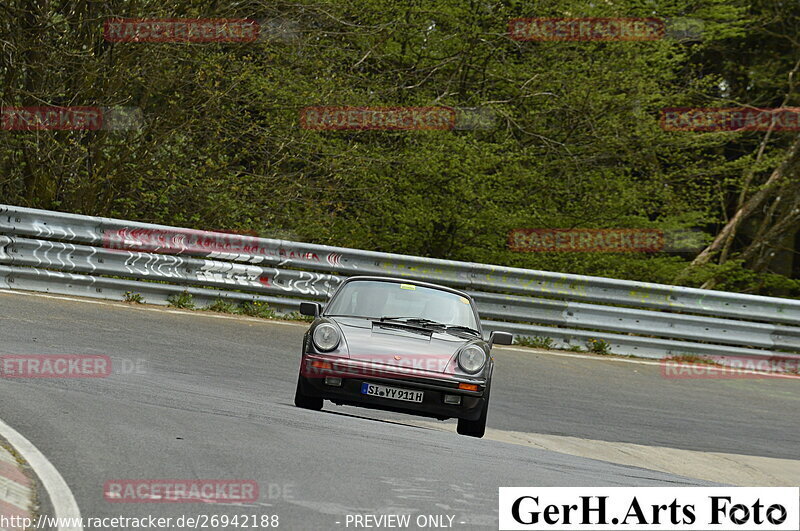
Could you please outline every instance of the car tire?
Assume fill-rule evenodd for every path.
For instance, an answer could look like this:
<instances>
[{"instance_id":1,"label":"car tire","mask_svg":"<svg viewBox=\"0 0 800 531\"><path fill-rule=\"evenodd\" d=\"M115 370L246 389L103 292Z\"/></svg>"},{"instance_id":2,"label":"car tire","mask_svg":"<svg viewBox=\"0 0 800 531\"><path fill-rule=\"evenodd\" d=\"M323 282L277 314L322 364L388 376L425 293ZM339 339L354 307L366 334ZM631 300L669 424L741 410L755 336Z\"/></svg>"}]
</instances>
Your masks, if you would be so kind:
<instances>
[{"instance_id":1,"label":"car tire","mask_svg":"<svg viewBox=\"0 0 800 531\"><path fill-rule=\"evenodd\" d=\"M319 397L310 396L304 393L303 386L303 376L298 376L296 391L294 401L295 406L300 408L318 411L322 409L323 405L323 398Z\"/></svg>"},{"instance_id":2,"label":"car tire","mask_svg":"<svg viewBox=\"0 0 800 531\"><path fill-rule=\"evenodd\" d=\"M458 434L472 437L481 438L484 436L488 411L489 399L489 388L487 388L486 399L482 408L480 416L477 420L458 419L457 430Z\"/></svg>"}]
</instances>

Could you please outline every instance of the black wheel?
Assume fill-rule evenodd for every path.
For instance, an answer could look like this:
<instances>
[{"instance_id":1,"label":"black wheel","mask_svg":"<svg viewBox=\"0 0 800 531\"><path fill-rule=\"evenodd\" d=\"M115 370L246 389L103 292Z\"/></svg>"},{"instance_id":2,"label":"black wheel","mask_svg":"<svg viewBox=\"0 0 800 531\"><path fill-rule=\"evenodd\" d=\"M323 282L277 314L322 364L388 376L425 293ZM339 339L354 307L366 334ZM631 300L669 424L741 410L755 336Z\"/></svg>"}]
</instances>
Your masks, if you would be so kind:
<instances>
[{"instance_id":1,"label":"black wheel","mask_svg":"<svg viewBox=\"0 0 800 531\"><path fill-rule=\"evenodd\" d=\"M295 406L300 408L318 411L322 409L323 405L323 399L319 397L310 396L304 393L303 386L303 376L298 376L296 391L294 401Z\"/></svg>"},{"instance_id":2,"label":"black wheel","mask_svg":"<svg viewBox=\"0 0 800 531\"><path fill-rule=\"evenodd\" d=\"M480 438L484 437L485 431L489 401L489 390L487 387L486 399L482 408L480 416L477 420L458 419L457 429L457 433L462 435Z\"/></svg>"}]
</instances>

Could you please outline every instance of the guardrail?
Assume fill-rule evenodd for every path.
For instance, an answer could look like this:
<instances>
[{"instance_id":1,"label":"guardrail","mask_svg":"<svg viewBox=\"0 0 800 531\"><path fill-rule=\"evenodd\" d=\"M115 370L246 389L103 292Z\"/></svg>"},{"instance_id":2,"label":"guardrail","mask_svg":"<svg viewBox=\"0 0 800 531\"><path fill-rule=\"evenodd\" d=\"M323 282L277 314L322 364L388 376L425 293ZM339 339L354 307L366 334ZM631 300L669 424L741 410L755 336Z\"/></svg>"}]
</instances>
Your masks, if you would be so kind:
<instances>
[{"instance_id":1,"label":"guardrail","mask_svg":"<svg viewBox=\"0 0 800 531\"><path fill-rule=\"evenodd\" d=\"M0 287L122 300L127 292L139 293L146 303L167 304L168 297L188 291L200 307L218 300L266 302L281 314L296 311L300 300L325 300L346 276L360 274L402 277L429 281L464 289L476 299L486 329L508 331L520 336L547 338L558 348L585 348L591 338L607 342L611 353L657 358L680 355L786 358L800 355L800 300L774 298L733 293L392 254L189 229L10 206L0 204Z\"/></svg>"}]
</instances>

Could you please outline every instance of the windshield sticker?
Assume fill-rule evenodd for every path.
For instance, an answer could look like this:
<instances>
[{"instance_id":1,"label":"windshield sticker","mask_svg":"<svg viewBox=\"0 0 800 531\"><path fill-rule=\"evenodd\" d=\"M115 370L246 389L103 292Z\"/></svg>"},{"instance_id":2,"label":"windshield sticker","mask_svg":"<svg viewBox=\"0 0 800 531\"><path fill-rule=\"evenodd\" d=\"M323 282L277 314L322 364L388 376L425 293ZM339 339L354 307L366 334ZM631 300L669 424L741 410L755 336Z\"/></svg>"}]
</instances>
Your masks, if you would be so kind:
<instances>
[{"instance_id":1,"label":"windshield sticker","mask_svg":"<svg viewBox=\"0 0 800 531\"><path fill-rule=\"evenodd\" d=\"M407 284L400 284L400 287L401 289L414 290L416 289L416 286Z\"/></svg>"},{"instance_id":2,"label":"windshield sticker","mask_svg":"<svg viewBox=\"0 0 800 531\"><path fill-rule=\"evenodd\" d=\"M459 297L461 302L465 304L469 304L469 300L467 298L463 297Z\"/></svg>"}]
</instances>

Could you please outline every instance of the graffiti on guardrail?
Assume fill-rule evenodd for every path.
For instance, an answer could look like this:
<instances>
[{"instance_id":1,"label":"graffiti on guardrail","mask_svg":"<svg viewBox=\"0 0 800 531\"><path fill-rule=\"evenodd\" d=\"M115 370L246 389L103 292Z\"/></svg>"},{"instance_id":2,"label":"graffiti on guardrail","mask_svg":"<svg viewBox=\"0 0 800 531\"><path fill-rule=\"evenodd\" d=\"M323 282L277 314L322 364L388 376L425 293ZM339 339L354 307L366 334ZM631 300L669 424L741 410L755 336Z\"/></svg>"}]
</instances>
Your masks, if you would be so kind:
<instances>
[{"instance_id":1,"label":"graffiti on guardrail","mask_svg":"<svg viewBox=\"0 0 800 531\"><path fill-rule=\"evenodd\" d=\"M124 263L125 269L129 274L144 278L163 277L195 281L202 284L228 285L233 288L272 288L276 291L314 296L329 296L344 279L340 276L323 273L288 270L212 260L194 261L190 259L185 260L175 256L152 254L129 251Z\"/></svg>"},{"instance_id":2,"label":"graffiti on guardrail","mask_svg":"<svg viewBox=\"0 0 800 531\"><path fill-rule=\"evenodd\" d=\"M253 257L253 263L267 258L283 261L294 261L319 263L323 260L317 252L305 251L283 247L276 247L273 240L266 240L261 238L229 232L225 233L189 229L173 230L128 228L116 228L103 231L103 246L108 249L174 254L205 255L211 257L229 257L233 255L247 255ZM343 255L336 253L330 253L324 256L324 261L332 265L340 263Z\"/></svg>"},{"instance_id":3,"label":"graffiti on guardrail","mask_svg":"<svg viewBox=\"0 0 800 531\"><path fill-rule=\"evenodd\" d=\"M238 253L258 255L265 255L269 253L269 249L261 249L257 238L235 234L212 232L188 229L178 231L155 229L119 228L104 231L103 236L103 247L110 249L117 249L175 254L187 253Z\"/></svg>"},{"instance_id":4,"label":"graffiti on guardrail","mask_svg":"<svg viewBox=\"0 0 800 531\"><path fill-rule=\"evenodd\" d=\"M532 338L551 337L572 345L589 335L608 341L612 353L656 357L675 352L699 355L726 352L727 357L741 354L745 348L764 360L796 349L800 333L800 302L794 300L484 264L325 246L291 240L195 230L3 205L0 209L0 272L0 285L5 289L37 291L122 300L127 292L140 293L149 301L165 304L169 297L186 289L204 303L219 298L238 302L250 298L248 291L274 294L267 302L287 312L297 311L300 299L329 295L348 275L367 274L413 278L469 290L476 297L481 315L490 315L492 328ZM541 315L531 310L558 299L570 305L553 318L552 303L546 313L550 322L559 319L558 328L543 328ZM691 245L709 235L688 229L680 245ZM602 317L616 307L620 310L607 320ZM617 321L617 313L627 313L623 322ZM638 320L649 323L645 332ZM522 248L535 242L519 241ZM615 244L604 240L606 249Z\"/></svg>"},{"instance_id":5,"label":"graffiti on guardrail","mask_svg":"<svg viewBox=\"0 0 800 531\"><path fill-rule=\"evenodd\" d=\"M204 250L198 257L123 249L107 248L99 252L95 248L57 242L0 236L0 260L23 266L44 267L103 274L121 274L143 279L164 280L238 288L265 288L276 292L315 296L327 296L343 281L342 277L334 274L274 268L245 262L222 261L235 255L218 253L219 245L202 241L197 246L183 244L179 247L171 247L174 241L165 239L156 244L140 240L109 243L118 247L137 247L177 253L193 248ZM278 247L271 259L282 264L292 261L306 260L304 264L320 264L321 258L315 253L307 253ZM337 253L329 253L326 257L327 262L334 265L340 263L341 255ZM220 234L224 238L236 235ZM266 257L256 257L263 262Z\"/></svg>"}]
</instances>

